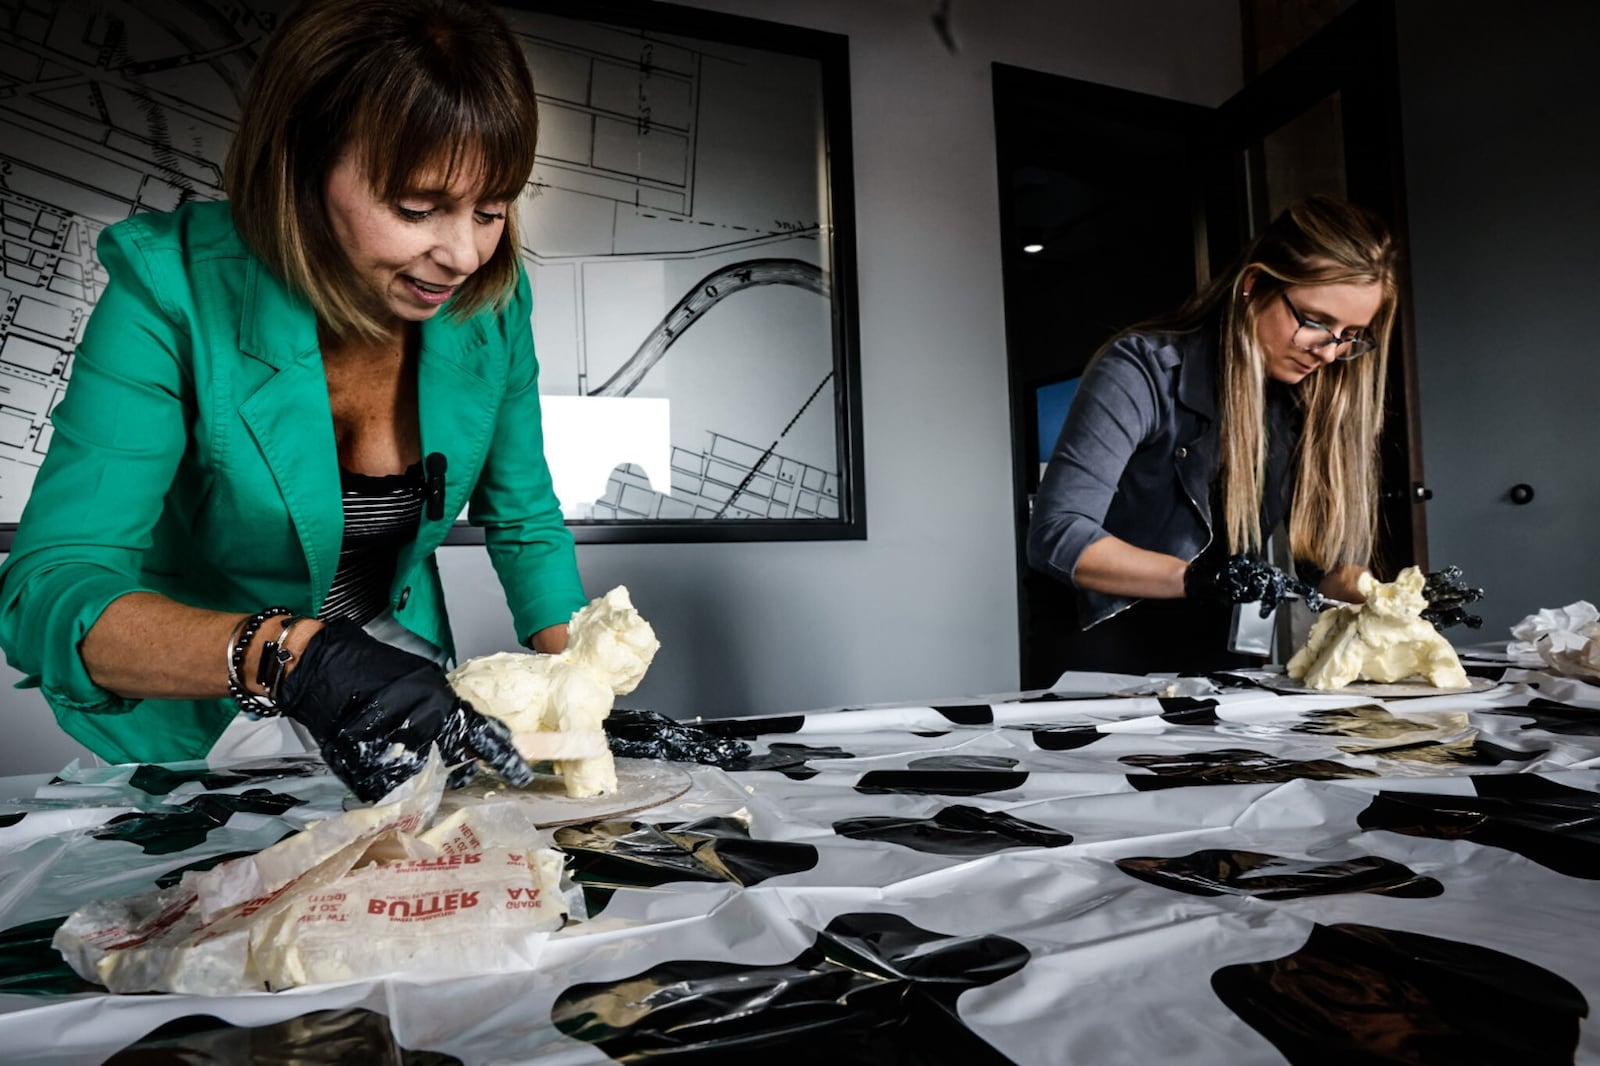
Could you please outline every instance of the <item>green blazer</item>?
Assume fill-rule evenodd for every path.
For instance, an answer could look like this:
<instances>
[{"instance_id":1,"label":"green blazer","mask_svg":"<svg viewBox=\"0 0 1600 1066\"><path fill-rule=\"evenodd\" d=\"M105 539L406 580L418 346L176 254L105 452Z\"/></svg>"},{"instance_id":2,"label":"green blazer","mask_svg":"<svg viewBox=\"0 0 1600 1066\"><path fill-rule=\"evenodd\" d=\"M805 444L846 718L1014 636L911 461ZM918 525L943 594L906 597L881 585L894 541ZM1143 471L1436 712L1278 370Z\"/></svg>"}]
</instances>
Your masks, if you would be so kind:
<instances>
[{"instance_id":1,"label":"green blazer","mask_svg":"<svg viewBox=\"0 0 1600 1066\"><path fill-rule=\"evenodd\" d=\"M171 213L136 216L104 230L96 249L109 278L75 355L65 396L53 413L53 436L0 577L0 646L29 686L40 686L63 729L101 757L118 762L202 758L237 711L230 701L129 700L96 686L82 662L78 645L110 601L142 589L197 607L246 613L274 603L314 614L328 594L341 548L343 512L333 424L312 309L268 270L235 232L227 203L197 203ZM481 528L521 639L568 618L585 603L571 536L564 526L544 457L528 280L523 274L507 308L462 320L443 312L422 325L418 388L422 449L448 457L444 519L422 521L415 541L399 558L389 602L400 623L452 655L453 645L434 553L463 507ZM217 680L225 678L225 651L217 647Z\"/></svg>"}]
</instances>

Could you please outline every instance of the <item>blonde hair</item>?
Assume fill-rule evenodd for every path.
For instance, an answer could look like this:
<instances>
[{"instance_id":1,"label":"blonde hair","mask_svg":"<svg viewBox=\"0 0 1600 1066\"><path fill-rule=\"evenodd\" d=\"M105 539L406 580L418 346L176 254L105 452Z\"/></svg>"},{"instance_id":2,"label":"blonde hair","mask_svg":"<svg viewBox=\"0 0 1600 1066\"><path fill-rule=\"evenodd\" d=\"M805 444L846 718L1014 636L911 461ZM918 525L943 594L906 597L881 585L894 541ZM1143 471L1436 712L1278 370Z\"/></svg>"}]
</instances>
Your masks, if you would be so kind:
<instances>
[{"instance_id":1,"label":"blonde hair","mask_svg":"<svg viewBox=\"0 0 1600 1066\"><path fill-rule=\"evenodd\" d=\"M1376 342L1374 350L1352 360L1330 362L1296 386L1295 395L1305 419L1295 454L1293 503L1287 524L1292 555L1326 570L1369 561L1376 533L1380 447L1390 342L1397 309L1396 271L1397 249L1385 224L1369 210L1321 195L1293 204L1256 238L1231 269L1217 277L1171 317L1134 328L1181 332L1214 323L1219 331L1217 386L1224 531L1230 552L1259 551L1263 548L1260 516L1267 456L1265 396L1266 360L1257 336L1260 318L1291 287L1345 283L1382 285L1381 304L1368 328ZM1243 291L1246 274L1252 275L1247 296Z\"/></svg>"},{"instance_id":2,"label":"blonde hair","mask_svg":"<svg viewBox=\"0 0 1600 1066\"><path fill-rule=\"evenodd\" d=\"M224 161L224 182L237 230L285 284L309 300L321 324L336 337L381 338L385 333L382 298L363 282L330 228L324 194L328 172L348 150L381 199L402 196L418 176L437 167L447 185L462 171L477 179L485 199L508 201L504 231L492 256L465 281L446 307L449 314L463 318L486 306L503 306L515 287L521 256L515 202L533 168L538 117L532 80L519 44L499 14L483 0L303 0L281 21L252 72L238 127Z\"/></svg>"}]
</instances>

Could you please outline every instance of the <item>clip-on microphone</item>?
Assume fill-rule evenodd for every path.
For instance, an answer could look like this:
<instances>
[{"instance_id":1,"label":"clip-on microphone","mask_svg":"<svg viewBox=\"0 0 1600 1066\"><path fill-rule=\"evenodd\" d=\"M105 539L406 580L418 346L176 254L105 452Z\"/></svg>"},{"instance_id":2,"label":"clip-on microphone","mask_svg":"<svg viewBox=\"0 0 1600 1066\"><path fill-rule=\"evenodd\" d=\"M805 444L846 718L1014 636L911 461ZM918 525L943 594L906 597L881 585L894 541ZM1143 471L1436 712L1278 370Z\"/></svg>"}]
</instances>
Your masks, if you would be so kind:
<instances>
[{"instance_id":1,"label":"clip-on microphone","mask_svg":"<svg viewBox=\"0 0 1600 1066\"><path fill-rule=\"evenodd\" d=\"M437 521L444 518L446 457L443 453L435 452L425 456L426 515L429 520Z\"/></svg>"}]
</instances>

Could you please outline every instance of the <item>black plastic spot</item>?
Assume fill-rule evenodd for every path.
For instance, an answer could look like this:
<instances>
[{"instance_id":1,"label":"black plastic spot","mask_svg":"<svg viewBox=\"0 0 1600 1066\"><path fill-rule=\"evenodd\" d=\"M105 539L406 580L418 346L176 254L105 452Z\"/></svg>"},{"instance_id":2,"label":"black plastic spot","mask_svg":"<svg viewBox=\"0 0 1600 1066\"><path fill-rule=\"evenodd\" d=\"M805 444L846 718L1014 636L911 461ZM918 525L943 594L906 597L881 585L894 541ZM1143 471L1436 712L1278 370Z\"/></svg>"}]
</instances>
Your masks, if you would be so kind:
<instances>
[{"instance_id":1,"label":"black plastic spot","mask_svg":"<svg viewBox=\"0 0 1600 1066\"><path fill-rule=\"evenodd\" d=\"M931 818L891 817L865 817L838 821L833 824L834 833L848 838L881 841L932 854L967 856L985 855L1020 847L1058 847L1072 844L1072 835L1052 828L972 806L956 805L944 808Z\"/></svg>"},{"instance_id":2,"label":"black plastic spot","mask_svg":"<svg viewBox=\"0 0 1600 1066\"><path fill-rule=\"evenodd\" d=\"M1402 864L1374 855L1324 862L1289 858L1258 852L1208 849L1173 857L1126 857L1115 862L1126 875L1169 889L1200 896L1236 895L1271 900L1283 900L1348 893L1370 893L1406 898L1421 898L1442 895L1443 887L1436 879L1420 876Z\"/></svg>"},{"instance_id":3,"label":"black plastic spot","mask_svg":"<svg viewBox=\"0 0 1600 1066\"><path fill-rule=\"evenodd\" d=\"M1035 746L1042 750L1055 751L1075 750L1086 746L1102 739L1107 735L1092 726L1071 726L1067 727L1043 727L1032 729L1031 738Z\"/></svg>"},{"instance_id":4,"label":"black plastic spot","mask_svg":"<svg viewBox=\"0 0 1600 1066\"><path fill-rule=\"evenodd\" d=\"M1023 771L881 770L867 772L854 787L856 791L866 794L908 793L912 794L965 796L1004 791L1020 787L1030 775Z\"/></svg>"},{"instance_id":5,"label":"black plastic spot","mask_svg":"<svg viewBox=\"0 0 1600 1066\"><path fill-rule=\"evenodd\" d=\"M1522 762L1534 759L1547 753L1550 749L1542 748L1526 751L1502 746L1478 737L1473 741L1473 758L1463 758L1463 762L1485 765L1497 765L1502 762L1511 761Z\"/></svg>"},{"instance_id":6,"label":"black plastic spot","mask_svg":"<svg viewBox=\"0 0 1600 1066\"><path fill-rule=\"evenodd\" d=\"M699 727L710 733L727 737L750 739L766 734L793 733L800 731L805 722L805 714L736 720L730 719L716 719L698 723Z\"/></svg>"},{"instance_id":7,"label":"black plastic spot","mask_svg":"<svg viewBox=\"0 0 1600 1066\"><path fill-rule=\"evenodd\" d=\"M1162 708L1159 716L1172 724L1202 726L1215 726L1219 721L1216 711L1218 704L1217 700L1186 697L1159 697L1158 701Z\"/></svg>"},{"instance_id":8,"label":"black plastic spot","mask_svg":"<svg viewBox=\"0 0 1600 1066\"><path fill-rule=\"evenodd\" d=\"M53 935L66 918L54 917L23 924L0 932L0 994L52 996L104 991L101 987L81 979L52 945Z\"/></svg>"},{"instance_id":9,"label":"black plastic spot","mask_svg":"<svg viewBox=\"0 0 1600 1066\"><path fill-rule=\"evenodd\" d=\"M625 821L603 821L559 828L555 832L555 842L570 858L568 869L576 882L588 889L648 888L676 881L729 882L747 887L775 877L813 869L819 857L815 846L750 838L744 825L732 819L718 817L687 823L654 824Z\"/></svg>"},{"instance_id":10,"label":"black plastic spot","mask_svg":"<svg viewBox=\"0 0 1600 1066\"><path fill-rule=\"evenodd\" d=\"M1484 709L1489 713L1535 718L1535 723L1522 725L1522 729L1537 728L1555 734L1590 736L1600 736L1600 711L1547 699L1542 697L1534 697L1528 704L1518 707L1506 706Z\"/></svg>"},{"instance_id":11,"label":"black plastic spot","mask_svg":"<svg viewBox=\"0 0 1600 1066\"><path fill-rule=\"evenodd\" d=\"M111 819L91 834L95 839L128 841L139 845L146 854L162 855L183 851L203 844L210 832L224 825L233 814L239 812L276 815L307 801L290 795L271 793L264 789L253 789L241 794L203 794L169 811L128 813Z\"/></svg>"},{"instance_id":12,"label":"black plastic spot","mask_svg":"<svg viewBox=\"0 0 1600 1066\"><path fill-rule=\"evenodd\" d=\"M1035 703L1074 702L1101 699L1111 694L1065 694L1050 692L1045 692L1037 695L1019 699L1013 702L1021 704Z\"/></svg>"},{"instance_id":13,"label":"black plastic spot","mask_svg":"<svg viewBox=\"0 0 1600 1066\"><path fill-rule=\"evenodd\" d=\"M1012 757L993 755L939 755L918 758L908 761L908 768L918 770L988 771L993 770L1008 770L1018 765L1018 760Z\"/></svg>"},{"instance_id":14,"label":"black plastic spot","mask_svg":"<svg viewBox=\"0 0 1600 1066\"><path fill-rule=\"evenodd\" d=\"M1305 945L1288 956L1263 962L1222 967L1210 979L1218 998L1297 1066L1392 1063L1448 1063L1454 1066L1538 1066L1574 1062L1581 1020L1589 1007L1578 987L1549 970L1503 952L1440 938L1355 924L1315 925Z\"/></svg>"},{"instance_id":15,"label":"black plastic spot","mask_svg":"<svg viewBox=\"0 0 1600 1066\"><path fill-rule=\"evenodd\" d=\"M922 738L937 738L949 735L949 731L936 731L932 732L926 731L913 731L911 735Z\"/></svg>"},{"instance_id":16,"label":"black plastic spot","mask_svg":"<svg viewBox=\"0 0 1600 1066\"><path fill-rule=\"evenodd\" d=\"M1119 762L1151 769L1152 775L1127 775L1128 784L1141 791L1198 785L1244 784L1282 782L1303 778L1322 780L1342 778L1378 776L1374 772L1328 760L1295 761L1280 759L1259 751L1244 749L1221 749L1217 750L1168 755L1132 755L1120 757Z\"/></svg>"},{"instance_id":17,"label":"black plastic spot","mask_svg":"<svg viewBox=\"0 0 1600 1066\"><path fill-rule=\"evenodd\" d=\"M993 708L985 703L975 705L956 705L936 706L932 708L954 724L965 726L979 726L992 724L994 720Z\"/></svg>"},{"instance_id":18,"label":"black plastic spot","mask_svg":"<svg viewBox=\"0 0 1600 1066\"><path fill-rule=\"evenodd\" d=\"M1019 943L997 936L957 938L931 932L891 914L846 914L833 920L809 949L790 962L760 966L696 960L670 961L613 982L579 984L561 993L551 1010L552 1021L563 1033L594 1045L617 1062L747 1063L767 1052L773 1062L820 1061L839 1066L958 1063L968 1066L1012 1066L1011 1062L962 1024L955 1004L962 992L994 983L1023 968L1030 955Z\"/></svg>"},{"instance_id":19,"label":"black plastic spot","mask_svg":"<svg viewBox=\"0 0 1600 1066\"><path fill-rule=\"evenodd\" d=\"M1478 796L1457 796L1382 790L1357 818L1361 828L1446 840L1466 839L1479 844L1511 851L1557 872L1582 879L1600 880L1600 794L1563 785L1533 774L1498 774L1471 777Z\"/></svg>"},{"instance_id":20,"label":"black plastic spot","mask_svg":"<svg viewBox=\"0 0 1600 1066\"><path fill-rule=\"evenodd\" d=\"M381 1063L394 1066L461 1066L463 1060L440 1052L405 1049L397 1043L385 1016L359 1007L336 1011L317 1011L259 1027L239 1027L210 1014L189 1015L164 1024L105 1061L105 1066L146 1066L153 1063L227 1063L264 1066L269 1063L292 1063L296 1066L346 1066L353 1063Z\"/></svg>"},{"instance_id":21,"label":"black plastic spot","mask_svg":"<svg viewBox=\"0 0 1600 1066\"><path fill-rule=\"evenodd\" d=\"M0 814L0 828L9 828L21 822L26 816L27 812L12 812Z\"/></svg>"},{"instance_id":22,"label":"black plastic spot","mask_svg":"<svg viewBox=\"0 0 1600 1066\"><path fill-rule=\"evenodd\" d=\"M768 745L767 753L749 755L730 764L728 768L732 770L777 771L789 773L791 777L802 771L807 778L820 772L806 764L808 759L854 759L854 754L836 746L825 747L777 742Z\"/></svg>"},{"instance_id":23,"label":"black plastic spot","mask_svg":"<svg viewBox=\"0 0 1600 1066\"><path fill-rule=\"evenodd\" d=\"M166 795L183 784L194 782L202 784L207 790L218 791L258 782L263 783L291 778L316 776L327 772L325 768L308 760L265 761L247 766L218 769L205 766L181 769L173 769L151 764L141 764L128 780L131 786L154 796Z\"/></svg>"},{"instance_id":24,"label":"black plastic spot","mask_svg":"<svg viewBox=\"0 0 1600 1066\"><path fill-rule=\"evenodd\" d=\"M1265 689L1265 687L1252 678L1226 671L1220 671L1191 675L1180 675L1184 676L1197 676L1205 678L1223 690Z\"/></svg>"}]
</instances>

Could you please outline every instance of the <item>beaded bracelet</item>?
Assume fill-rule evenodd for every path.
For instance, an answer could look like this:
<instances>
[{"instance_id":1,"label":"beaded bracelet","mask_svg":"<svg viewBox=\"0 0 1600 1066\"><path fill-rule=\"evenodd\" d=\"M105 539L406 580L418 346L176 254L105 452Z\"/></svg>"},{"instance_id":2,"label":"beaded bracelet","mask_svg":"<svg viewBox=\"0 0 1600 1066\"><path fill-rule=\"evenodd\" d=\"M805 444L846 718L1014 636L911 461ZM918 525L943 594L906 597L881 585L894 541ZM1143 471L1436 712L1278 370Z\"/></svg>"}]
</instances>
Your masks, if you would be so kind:
<instances>
[{"instance_id":1,"label":"beaded bracelet","mask_svg":"<svg viewBox=\"0 0 1600 1066\"><path fill-rule=\"evenodd\" d=\"M278 689L283 679L287 665L295 659L294 653L286 646L291 630L300 622L305 620L303 616L292 615L284 621L276 639L267 639L260 658L257 673L257 683L266 693L269 700L276 704L278 699Z\"/></svg>"},{"instance_id":2,"label":"beaded bracelet","mask_svg":"<svg viewBox=\"0 0 1600 1066\"><path fill-rule=\"evenodd\" d=\"M228 681L230 694L242 711L255 716L274 716L280 711L277 705L269 696L259 696L247 691L241 679L242 666L249 647L262 625L271 618L294 614L286 607L276 606L265 608L246 619L241 630L236 626L236 636L230 640L228 651Z\"/></svg>"}]
</instances>

